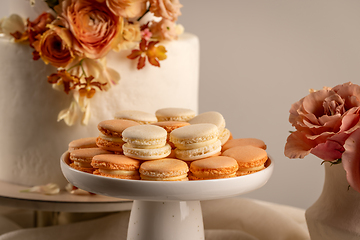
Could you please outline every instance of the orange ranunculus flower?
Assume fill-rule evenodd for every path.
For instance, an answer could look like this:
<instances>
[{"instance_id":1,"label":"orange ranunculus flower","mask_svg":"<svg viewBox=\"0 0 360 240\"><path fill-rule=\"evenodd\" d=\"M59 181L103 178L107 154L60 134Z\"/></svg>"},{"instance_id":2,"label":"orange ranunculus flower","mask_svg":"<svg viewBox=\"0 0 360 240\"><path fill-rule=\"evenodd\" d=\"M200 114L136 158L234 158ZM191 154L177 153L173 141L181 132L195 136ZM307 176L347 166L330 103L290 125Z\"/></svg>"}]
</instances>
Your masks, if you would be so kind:
<instances>
[{"instance_id":1,"label":"orange ranunculus flower","mask_svg":"<svg viewBox=\"0 0 360 240\"><path fill-rule=\"evenodd\" d=\"M179 0L150 0L150 11L157 17L161 17L172 21L176 21L179 15L180 16L181 14L180 9L182 6L179 2Z\"/></svg>"},{"instance_id":2,"label":"orange ranunculus flower","mask_svg":"<svg viewBox=\"0 0 360 240\"><path fill-rule=\"evenodd\" d=\"M89 58L96 59L100 58L106 55L112 48L118 44L121 36L122 22L120 17L116 15L109 9L104 0L103 1L95 0L64 0L62 4L62 11L60 18L64 21L65 25L71 32L74 38L74 49L78 55L84 56Z\"/></svg>"},{"instance_id":3,"label":"orange ranunculus flower","mask_svg":"<svg viewBox=\"0 0 360 240\"><path fill-rule=\"evenodd\" d=\"M145 13L147 8L146 5L147 0L106 0L106 3L110 10L116 15L121 16L125 18L136 18L140 17Z\"/></svg>"},{"instance_id":4,"label":"orange ranunculus flower","mask_svg":"<svg viewBox=\"0 0 360 240\"><path fill-rule=\"evenodd\" d=\"M42 59L46 64L50 63L52 65L56 67L65 67L74 60L74 56L71 48L72 44L71 35L68 29L56 26L49 25L50 29L45 32L41 37L40 40L33 43L35 49L39 54Z\"/></svg>"},{"instance_id":5,"label":"orange ranunculus flower","mask_svg":"<svg viewBox=\"0 0 360 240\"><path fill-rule=\"evenodd\" d=\"M33 43L38 40L38 35L40 35L44 33L44 32L48 30L47 25L51 23L51 22L56 18L49 13L45 12L40 15L33 21L27 20L27 32L30 45L31 46L33 47Z\"/></svg>"}]
</instances>

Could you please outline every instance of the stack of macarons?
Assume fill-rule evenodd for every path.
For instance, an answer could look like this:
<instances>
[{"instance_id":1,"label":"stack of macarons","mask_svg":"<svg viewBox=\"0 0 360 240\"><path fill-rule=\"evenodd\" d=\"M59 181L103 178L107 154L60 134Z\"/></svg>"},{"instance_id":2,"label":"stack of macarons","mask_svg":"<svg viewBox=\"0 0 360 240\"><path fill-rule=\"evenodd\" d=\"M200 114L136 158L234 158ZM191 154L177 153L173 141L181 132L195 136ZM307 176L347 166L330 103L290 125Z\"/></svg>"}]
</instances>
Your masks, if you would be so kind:
<instances>
[{"instance_id":1,"label":"stack of macarons","mask_svg":"<svg viewBox=\"0 0 360 240\"><path fill-rule=\"evenodd\" d=\"M265 163L268 158L265 144L262 140L253 138L243 138L233 139L231 133L225 126L225 119L218 111L207 112L196 115L194 111L184 108L164 108L158 110L153 114L140 111L128 110L117 112L113 119L103 121L98 124L99 136L74 140L69 145L68 151L70 152L71 166L76 169L85 172L107 177L134 180L171 181L204 180L236 177L256 172L265 168Z\"/></svg>"},{"instance_id":2,"label":"stack of macarons","mask_svg":"<svg viewBox=\"0 0 360 240\"><path fill-rule=\"evenodd\" d=\"M218 139L221 141L221 145L223 145L231 138L231 134L229 129L226 128L226 123L224 118L222 114L218 112L214 111L209 111L211 112L205 112L198 115L190 120L189 121L190 124L194 124L211 123L217 126L219 133Z\"/></svg>"},{"instance_id":3,"label":"stack of macarons","mask_svg":"<svg viewBox=\"0 0 360 240\"><path fill-rule=\"evenodd\" d=\"M140 125L130 127L124 130L122 134L124 143L126 142L123 146L123 151L124 155L135 159L144 160L151 160L164 158L170 155L171 151L171 147L167 142L167 132L164 128L154 125Z\"/></svg>"},{"instance_id":4,"label":"stack of macarons","mask_svg":"<svg viewBox=\"0 0 360 240\"><path fill-rule=\"evenodd\" d=\"M217 126L213 124L209 123L205 123L199 124L185 126L180 128L176 129L170 133L170 141L174 144L175 148L175 157L182 160L187 161L192 161L209 157L215 155L220 154L221 150L221 143L219 139L218 140L219 132Z\"/></svg>"},{"instance_id":5,"label":"stack of macarons","mask_svg":"<svg viewBox=\"0 0 360 240\"><path fill-rule=\"evenodd\" d=\"M98 147L106 150L115 152L116 153L121 153L123 152L123 148L124 142L122 138L122 134L125 129L129 127L134 126L140 125L140 124L134 121L129 120L117 119L113 119L109 120L101 121L98 125L99 135L96 140L96 143Z\"/></svg>"}]
</instances>

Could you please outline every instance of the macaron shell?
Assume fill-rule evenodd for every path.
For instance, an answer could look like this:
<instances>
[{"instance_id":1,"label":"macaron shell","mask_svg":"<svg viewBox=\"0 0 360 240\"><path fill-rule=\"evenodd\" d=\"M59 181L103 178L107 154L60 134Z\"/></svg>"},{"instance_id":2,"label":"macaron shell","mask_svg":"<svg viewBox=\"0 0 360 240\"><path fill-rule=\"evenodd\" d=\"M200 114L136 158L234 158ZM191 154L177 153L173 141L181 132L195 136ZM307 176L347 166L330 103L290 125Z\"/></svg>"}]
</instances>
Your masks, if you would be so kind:
<instances>
[{"instance_id":1,"label":"macaron shell","mask_svg":"<svg viewBox=\"0 0 360 240\"><path fill-rule=\"evenodd\" d=\"M230 139L223 145L222 150L223 152L230 148L238 146L244 146L249 145L261 148L265 150L266 150L267 146L266 145L262 140L255 138L237 138L233 139Z\"/></svg>"},{"instance_id":2,"label":"macaron shell","mask_svg":"<svg viewBox=\"0 0 360 240\"><path fill-rule=\"evenodd\" d=\"M121 153L123 150L122 145L123 147L124 142L123 141L119 142L115 142L104 139L100 136L96 138L96 143L98 147L105 150L117 152Z\"/></svg>"},{"instance_id":3,"label":"macaron shell","mask_svg":"<svg viewBox=\"0 0 360 240\"><path fill-rule=\"evenodd\" d=\"M225 120L222 114L218 112L214 111L209 111L211 112L205 112L200 114L196 116L190 120L189 121L190 124L211 123L217 126L220 132L222 132L224 129L226 125Z\"/></svg>"},{"instance_id":4,"label":"macaron shell","mask_svg":"<svg viewBox=\"0 0 360 240\"><path fill-rule=\"evenodd\" d=\"M100 148L85 148L83 149L79 149L75 150L70 153L70 160L74 161L91 162L93 157L96 155L104 154L108 154L112 152L110 152Z\"/></svg>"},{"instance_id":5,"label":"macaron shell","mask_svg":"<svg viewBox=\"0 0 360 240\"><path fill-rule=\"evenodd\" d=\"M122 119L135 121L141 124L149 124L154 123L158 121L155 115L150 113L145 112L136 110L125 110L115 113L114 118L117 119Z\"/></svg>"},{"instance_id":6,"label":"macaron shell","mask_svg":"<svg viewBox=\"0 0 360 240\"><path fill-rule=\"evenodd\" d=\"M95 170L96 169L92 168L81 167L74 162L70 164L70 168L71 167L79 171L86 172L86 173L90 173L92 174Z\"/></svg>"},{"instance_id":7,"label":"macaron shell","mask_svg":"<svg viewBox=\"0 0 360 240\"><path fill-rule=\"evenodd\" d=\"M138 170L140 166L141 162L141 161L122 155L110 154L104 154L100 155L94 156L91 163L94 168L99 168L113 170L127 170L129 171Z\"/></svg>"},{"instance_id":8,"label":"macaron shell","mask_svg":"<svg viewBox=\"0 0 360 240\"><path fill-rule=\"evenodd\" d=\"M241 168L251 168L263 165L267 160L268 159L267 152L263 149L256 147L248 145L246 146L239 146L231 148L227 150L222 153L222 156L226 156L234 158L238 163L240 169Z\"/></svg>"},{"instance_id":9,"label":"macaron shell","mask_svg":"<svg viewBox=\"0 0 360 240\"><path fill-rule=\"evenodd\" d=\"M170 140L177 148L181 148L186 149L186 145L192 144L209 141L209 140L216 139L218 138L219 134L218 128L213 124L205 123L207 124L199 124L186 126L173 130L170 134Z\"/></svg>"},{"instance_id":10,"label":"macaron shell","mask_svg":"<svg viewBox=\"0 0 360 240\"><path fill-rule=\"evenodd\" d=\"M140 125L140 123L131 120L115 119L110 119L112 120L107 120L101 121L98 125L98 130L103 134L107 136L116 137L122 137L122 133L125 129L129 127L134 126Z\"/></svg>"},{"instance_id":11,"label":"macaron shell","mask_svg":"<svg viewBox=\"0 0 360 240\"><path fill-rule=\"evenodd\" d=\"M82 138L71 141L68 145L68 151L72 151L76 149L87 148L93 148L97 147L96 142L96 137L90 137L86 138Z\"/></svg>"},{"instance_id":12,"label":"macaron shell","mask_svg":"<svg viewBox=\"0 0 360 240\"><path fill-rule=\"evenodd\" d=\"M132 145L140 147L153 146L164 146L167 140L167 131L161 127L153 125L138 125L140 126L136 126L130 127L124 130L122 134L123 136L123 141L124 141Z\"/></svg>"},{"instance_id":13,"label":"macaron shell","mask_svg":"<svg viewBox=\"0 0 360 240\"><path fill-rule=\"evenodd\" d=\"M159 181L158 180L164 181L165 180L178 181L182 181L187 180L188 166L186 163L180 160L171 158L165 158L167 159L162 159L151 161L144 162L140 167L139 171L142 179Z\"/></svg>"},{"instance_id":14,"label":"macaron shell","mask_svg":"<svg viewBox=\"0 0 360 240\"><path fill-rule=\"evenodd\" d=\"M165 158L171 154L171 147L169 144L165 144L163 147L155 148L135 148L130 145L127 143L123 145L123 154L128 157L137 159L142 160L153 160L158 159Z\"/></svg>"},{"instance_id":15,"label":"macaron shell","mask_svg":"<svg viewBox=\"0 0 360 240\"><path fill-rule=\"evenodd\" d=\"M95 170L94 170L93 174L96 175L107 177L122 179L135 180L140 180L140 176L138 172L139 171L133 171L129 174L128 172L130 171L123 171L128 173L124 174L120 172L122 172L122 170L107 170L107 172L103 172L103 170L101 169L97 169Z\"/></svg>"},{"instance_id":16,"label":"macaron shell","mask_svg":"<svg viewBox=\"0 0 360 240\"><path fill-rule=\"evenodd\" d=\"M231 134L229 129L225 128L220 134L219 137L220 142L221 140L222 147L229 139Z\"/></svg>"},{"instance_id":17,"label":"macaron shell","mask_svg":"<svg viewBox=\"0 0 360 240\"><path fill-rule=\"evenodd\" d=\"M164 121L160 122L154 123L151 125L155 125L163 128L169 133L178 128L190 125L190 123L181 121Z\"/></svg>"},{"instance_id":18,"label":"macaron shell","mask_svg":"<svg viewBox=\"0 0 360 240\"><path fill-rule=\"evenodd\" d=\"M193 110L184 108L163 108L156 111L155 114L159 122L162 121L184 121L186 122L193 118L196 114Z\"/></svg>"},{"instance_id":19,"label":"macaron shell","mask_svg":"<svg viewBox=\"0 0 360 240\"><path fill-rule=\"evenodd\" d=\"M186 161L191 161L209 157L219 153L221 152L221 142L222 141L218 140L213 143L209 145L207 145L203 147L192 149L184 150L176 148L175 151L176 158Z\"/></svg>"}]
</instances>

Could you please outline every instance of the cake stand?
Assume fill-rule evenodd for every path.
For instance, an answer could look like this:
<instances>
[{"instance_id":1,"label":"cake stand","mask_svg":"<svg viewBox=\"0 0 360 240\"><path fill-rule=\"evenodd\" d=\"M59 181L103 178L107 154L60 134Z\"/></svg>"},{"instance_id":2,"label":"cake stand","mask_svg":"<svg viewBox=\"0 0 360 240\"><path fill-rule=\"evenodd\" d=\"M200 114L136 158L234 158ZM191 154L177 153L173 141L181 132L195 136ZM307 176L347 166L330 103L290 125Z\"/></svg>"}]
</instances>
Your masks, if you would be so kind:
<instances>
[{"instance_id":1,"label":"cake stand","mask_svg":"<svg viewBox=\"0 0 360 240\"><path fill-rule=\"evenodd\" d=\"M266 168L256 173L238 177L225 179L175 182L155 181L125 180L99 176L79 171L74 169L69 166L69 152L62 155L60 163L64 176L74 185L82 189L99 194L119 198L134 199L130 216L127 236L127 240L204 240L204 228L200 200L208 200L232 197L252 191L261 187L267 182L273 172L274 164L270 159L266 162Z\"/></svg>"}]
</instances>

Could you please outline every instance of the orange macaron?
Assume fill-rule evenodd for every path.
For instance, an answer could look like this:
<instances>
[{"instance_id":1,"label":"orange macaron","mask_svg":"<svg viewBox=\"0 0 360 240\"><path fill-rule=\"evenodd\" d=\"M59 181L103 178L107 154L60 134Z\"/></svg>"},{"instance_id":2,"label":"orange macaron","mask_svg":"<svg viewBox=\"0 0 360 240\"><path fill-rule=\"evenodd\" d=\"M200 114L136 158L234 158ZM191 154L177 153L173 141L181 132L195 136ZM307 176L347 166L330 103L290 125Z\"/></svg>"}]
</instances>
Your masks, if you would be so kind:
<instances>
[{"instance_id":1,"label":"orange macaron","mask_svg":"<svg viewBox=\"0 0 360 240\"><path fill-rule=\"evenodd\" d=\"M104 154L102 155L98 155L93 157L91 165L96 169L92 174L108 177L124 179L140 180L139 169L141 161L127 157L123 155L111 154Z\"/></svg>"},{"instance_id":2,"label":"orange macaron","mask_svg":"<svg viewBox=\"0 0 360 240\"><path fill-rule=\"evenodd\" d=\"M96 142L96 137L90 137L86 138L82 138L71 141L68 145L68 151L70 152L76 149L87 148L93 148L97 147Z\"/></svg>"},{"instance_id":3,"label":"orange macaron","mask_svg":"<svg viewBox=\"0 0 360 240\"><path fill-rule=\"evenodd\" d=\"M123 151L122 147L125 143L122 139L122 132L128 127L140 125L140 123L131 120L115 119L111 119L113 120L108 120L102 121L98 124L99 136L96 140L96 145L100 148L118 153L122 153Z\"/></svg>"},{"instance_id":4,"label":"orange macaron","mask_svg":"<svg viewBox=\"0 0 360 240\"><path fill-rule=\"evenodd\" d=\"M70 165L71 167L80 171L91 173L95 170L91 165L92 159L94 156L104 154L108 154L112 152L110 152L100 148L85 148L81 149L77 149L70 152L70 159L72 162Z\"/></svg>"},{"instance_id":5,"label":"orange macaron","mask_svg":"<svg viewBox=\"0 0 360 240\"><path fill-rule=\"evenodd\" d=\"M226 142L222 147L222 152L223 152L230 148L238 146L244 146L249 145L264 149L265 151L267 147L263 140L261 140L256 138L234 138L236 139L231 139Z\"/></svg>"},{"instance_id":6,"label":"orange macaron","mask_svg":"<svg viewBox=\"0 0 360 240\"><path fill-rule=\"evenodd\" d=\"M237 176L240 176L245 175L263 170L266 166L264 165L268 158L267 152L264 149L257 147L249 145L245 145L247 146L238 146L231 148L230 148L222 153L222 156L225 156L234 158L237 162L239 167L237 172Z\"/></svg>"},{"instance_id":7,"label":"orange macaron","mask_svg":"<svg viewBox=\"0 0 360 240\"><path fill-rule=\"evenodd\" d=\"M190 166L190 170L189 177L190 180L202 180L213 179L226 178L237 177L236 173L238 169L237 161L233 158L224 156L214 156L216 157L211 157L199 160L193 161Z\"/></svg>"},{"instance_id":8,"label":"orange macaron","mask_svg":"<svg viewBox=\"0 0 360 240\"><path fill-rule=\"evenodd\" d=\"M187 175L189 170L187 164L183 161L177 159L167 158L162 159L143 162L140 167L140 175L142 180L159 181L187 181L188 179Z\"/></svg>"}]
</instances>

